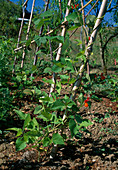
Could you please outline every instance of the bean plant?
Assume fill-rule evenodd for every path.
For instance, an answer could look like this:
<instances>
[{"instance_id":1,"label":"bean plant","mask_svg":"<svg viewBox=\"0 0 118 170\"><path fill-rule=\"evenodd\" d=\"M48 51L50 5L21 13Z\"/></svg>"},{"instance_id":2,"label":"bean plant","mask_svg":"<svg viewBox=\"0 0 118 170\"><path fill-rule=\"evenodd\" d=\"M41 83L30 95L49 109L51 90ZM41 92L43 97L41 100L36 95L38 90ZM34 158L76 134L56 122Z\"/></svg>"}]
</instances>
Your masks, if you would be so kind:
<instances>
[{"instance_id":1,"label":"bean plant","mask_svg":"<svg viewBox=\"0 0 118 170\"><path fill-rule=\"evenodd\" d=\"M33 19L36 31L37 30L44 28L42 35L35 34L34 40L39 49L36 54L39 60L37 60L38 66L34 65L32 70L33 74L38 72L39 75L45 75L41 80L37 86L32 86L33 77L28 74L21 69L21 73L16 74L17 83L18 82L20 86L22 83L22 94L33 98L35 95L38 100L37 104L33 112L33 116L25 113L20 110L16 109L14 110L18 116L23 122L23 128L9 128L8 130L16 131L16 150L18 151L23 149L30 143L40 151L41 150L54 145L64 145L68 140L76 138L81 138L83 132L90 133L87 129L88 126L92 125L92 122L88 119L84 119L79 113L81 107L87 108L86 107L90 108L91 106L90 98L94 99L96 98L94 89L97 86L101 92L108 82L112 87L116 86L116 82L111 79L107 79L102 72L99 76L94 74L90 75L86 73L87 65L89 54L93 44L93 34L88 38L89 44L87 49L83 50L79 48L81 41L77 38L78 46L78 53L73 57L70 55L71 51L71 43L68 31L72 31L82 26L83 22L82 15L80 11L78 11L80 6L77 2L73 2L69 1L68 3L62 3L62 19L60 19L60 11L53 8L54 3L51 8L48 10ZM46 61L42 60L42 54L46 55ZM117 99L117 91L115 91L115 96L114 93L115 88L112 92ZM97 20L102 19L102 16L99 16ZM67 14L69 15L65 16L65 10ZM67 128L70 131L67 134ZM57 1L55 6L58 7ZM63 30L60 36L61 29ZM46 78L50 76L53 78ZM25 46L28 47L29 43ZM49 91L50 86L51 86L51 90ZM46 88L43 90L41 89Z\"/></svg>"}]
</instances>

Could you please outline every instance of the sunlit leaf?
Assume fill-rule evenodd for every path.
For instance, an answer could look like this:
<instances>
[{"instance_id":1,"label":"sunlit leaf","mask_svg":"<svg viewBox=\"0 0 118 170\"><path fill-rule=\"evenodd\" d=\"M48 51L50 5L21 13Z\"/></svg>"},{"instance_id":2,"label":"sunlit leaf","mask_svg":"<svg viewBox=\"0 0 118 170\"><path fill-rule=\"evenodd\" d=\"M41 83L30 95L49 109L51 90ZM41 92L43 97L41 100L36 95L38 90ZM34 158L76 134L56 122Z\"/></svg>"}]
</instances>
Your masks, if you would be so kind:
<instances>
[{"instance_id":1,"label":"sunlit leaf","mask_svg":"<svg viewBox=\"0 0 118 170\"><path fill-rule=\"evenodd\" d=\"M75 119L70 119L69 124L69 128L71 132L71 135L72 137L76 135L78 131L76 123L74 120Z\"/></svg>"},{"instance_id":2,"label":"sunlit leaf","mask_svg":"<svg viewBox=\"0 0 118 170\"><path fill-rule=\"evenodd\" d=\"M25 120L25 119L27 115L19 110L14 109L14 110L17 114L21 120Z\"/></svg>"},{"instance_id":3,"label":"sunlit leaf","mask_svg":"<svg viewBox=\"0 0 118 170\"><path fill-rule=\"evenodd\" d=\"M53 16L54 12L54 11L49 10L47 11L46 11L39 16L41 17L48 17Z\"/></svg>"},{"instance_id":4,"label":"sunlit leaf","mask_svg":"<svg viewBox=\"0 0 118 170\"><path fill-rule=\"evenodd\" d=\"M63 145L64 143L63 137L59 134L58 133L54 133L52 137L53 142L54 144L58 144Z\"/></svg>"},{"instance_id":5,"label":"sunlit leaf","mask_svg":"<svg viewBox=\"0 0 118 170\"><path fill-rule=\"evenodd\" d=\"M22 138L24 137L21 137L17 139L16 142L16 151L19 151L25 148L26 146L26 141Z\"/></svg>"},{"instance_id":6,"label":"sunlit leaf","mask_svg":"<svg viewBox=\"0 0 118 170\"><path fill-rule=\"evenodd\" d=\"M28 125L31 120L31 118L30 114L27 114L27 115L24 122L23 129Z\"/></svg>"},{"instance_id":7,"label":"sunlit leaf","mask_svg":"<svg viewBox=\"0 0 118 170\"><path fill-rule=\"evenodd\" d=\"M22 92L27 95L32 95L32 93L31 89L26 89Z\"/></svg>"}]
</instances>

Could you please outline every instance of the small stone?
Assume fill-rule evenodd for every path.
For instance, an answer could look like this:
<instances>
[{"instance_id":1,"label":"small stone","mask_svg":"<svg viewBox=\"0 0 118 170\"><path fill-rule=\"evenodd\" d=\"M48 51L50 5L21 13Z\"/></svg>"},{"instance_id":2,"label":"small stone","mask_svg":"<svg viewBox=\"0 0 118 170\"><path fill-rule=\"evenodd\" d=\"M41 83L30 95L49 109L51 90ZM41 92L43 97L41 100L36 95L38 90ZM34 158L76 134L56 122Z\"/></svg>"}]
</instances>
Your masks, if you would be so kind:
<instances>
[{"instance_id":1,"label":"small stone","mask_svg":"<svg viewBox=\"0 0 118 170\"><path fill-rule=\"evenodd\" d=\"M85 150L85 147L81 147L81 150Z\"/></svg>"},{"instance_id":2,"label":"small stone","mask_svg":"<svg viewBox=\"0 0 118 170\"><path fill-rule=\"evenodd\" d=\"M5 155L2 153L0 153L0 158L3 158Z\"/></svg>"},{"instance_id":3,"label":"small stone","mask_svg":"<svg viewBox=\"0 0 118 170\"><path fill-rule=\"evenodd\" d=\"M102 155L105 156L104 152Z\"/></svg>"},{"instance_id":4,"label":"small stone","mask_svg":"<svg viewBox=\"0 0 118 170\"><path fill-rule=\"evenodd\" d=\"M107 147L110 148L110 145L108 143Z\"/></svg>"},{"instance_id":5,"label":"small stone","mask_svg":"<svg viewBox=\"0 0 118 170\"><path fill-rule=\"evenodd\" d=\"M6 149L6 145L4 143L0 145L0 152Z\"/></svg>"},{"instance_id":6,"label":"small stone","mask_svg":"<svg viewBox=\"0 0 118 170\"><path fill-rule=\"evenodd\" d=\"M94 160L93 158L92 162L96 162L95 158Z\"/></svg>"},{"instance_id":7,"label":"small stone","mask_svg":"<svg viewBox=\"0 0 118 170\"><path fill-rule=\"evenodd\" d=\"M104 158L111 160L112 157L114 157L114 154L111 154L107 156Z\"/></svg>"},{"instance_id":8,"label":"small stone","mask_svg":"<svg viewBox=\"0 0 118 170\"><path fill-rule=\"evenodd\" d=\"M2 158L1 160L0 158L0 164L4 163L3 162Z\"/></svg>"}]
</instances>

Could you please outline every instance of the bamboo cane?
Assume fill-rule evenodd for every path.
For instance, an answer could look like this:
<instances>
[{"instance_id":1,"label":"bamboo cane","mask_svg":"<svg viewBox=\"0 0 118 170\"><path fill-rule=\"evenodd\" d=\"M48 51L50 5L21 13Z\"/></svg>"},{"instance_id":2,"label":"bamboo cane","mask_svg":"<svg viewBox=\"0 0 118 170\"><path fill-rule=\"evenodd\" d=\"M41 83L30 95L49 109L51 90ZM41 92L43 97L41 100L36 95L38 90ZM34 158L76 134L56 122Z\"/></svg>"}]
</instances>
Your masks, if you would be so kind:
<instances>
[{"instance_id":1,"label":"bamboo cane","mask_svg":"<svg viewBox=\"0 0 118 170\"><path fill-rule=\"evenodd\" d=\"M100 0L97 0L95 3L85 16L86 18L92 10L98 2Z\"/></svg>"},{"instance_id":2,"label":"bamboo cane","mask_svg":"<svg viewBox=\"0 0 118 170\"><path fill-rule=\"evenodd\" d=\"M85 55L87 59L88 59L88 58L92 51L92 47L96 37L98 31L103 18L105 13L107 4L107 0L103 0L102 4L101 5L101 6L97 19L95 23L95 25L93 29L93 31L90 37L90 39L88 43L88 45L85 51ZM76 95L77 91L78 88L81 82L81 79L83 74L82 74L84 70L86 63L84 63L80 68L79 73L77 77L77 79L73 87L72 92L71 99L74 100L75 100Z\"/></svg>"},{"instance_id":3,"label":"bamboo cane","mask_svg":"<svg viewBox=\"0 0 118 170\"><path fill-rule=\"evenodd\" d=\"M33 0L31 13L28 26L26 37L26 42L28 40L30 28L33 14L34 7L35 5L35 0ZM25 49L24 47L23 52L21 64L21 68L23 68L25 56Z\"/></svg>"},{"instance_id":4,"label":"bamboo cane","mask_svg":"<svg viewBox=\"0 0 118 170\"><path fill-rule=\"evenodd\" d=\"M53 92L55 87L56 81L56 74L53 74L53 78L52 79L54 83L54 84L51 85L49 96L50 97L52 92ZM56 61L58 61L60 59L62 47L63 44L61 43L59 43L58 51L57 52ZM62 29L61 36L63 36L64 38L66 30L66 26L64 25ZM69 9L67 6L66 11L66 12L64 20L66 23L67 19L66 18L69 14ZM72 5L71 4L71 0L68 1L68 6Z\"/></svg>"},{"instance_id":5,"label":"bamboo cane","mask_svg":"<svg viewBox=\"0 0 118 170\"><path fill-rule=\"evenodd\" d=\"M24 21L25 13L25 12L27 6L27 2L24 8L23 6L23 15L20 28L18 38L17 45L17 49L19 46L19 44L21 37L22 30ZM17 59L16 55L15 55L13 67L12 73L14 74L15 70L16 61Z\"/></svg>"},{"instance_id":6,"label":"bamboo cane","mask_svg":"<svg viewBox=\"0 0 118 170\"><path fill-rule=\"evenodd\" d=\"M85 23L85 15L84 8L82 11L83 25L84 29L85 41L85 48L87 48L87 33ZM89 69L89 61L87 61L87 74L89 75L90 70ZM81 0L81 3L82 9L84 5L83 3L83 0Z\"/></svg>"},{"instance_id":7,"label":"bamboo cane","mask_svg":"<svg viewBox=\"0 0 118 170\"><path fill-rule=\"evenodd\" d=\"M54 91L56 82L56 73L53 73L52 82L53 80L54 84L52 84L50 90L49 97L51 97L51 93ZM50 157L50 159L53 159L54 158L56 153L58 149L58 145L54 145L51 152ZM60 58L62 47L62 43L59 43L59 48L57 52L56 60L57 62ZM64 25L62 29L61 36L65 37L63 36L65 36L66 28ZM65 16L64 21L67 21L66 17L69 15L69 10L67 6L66 11L66 12ZM71 4L71 0L68 1L68 6L72 5Z\"/></svg>"}]
</instances>

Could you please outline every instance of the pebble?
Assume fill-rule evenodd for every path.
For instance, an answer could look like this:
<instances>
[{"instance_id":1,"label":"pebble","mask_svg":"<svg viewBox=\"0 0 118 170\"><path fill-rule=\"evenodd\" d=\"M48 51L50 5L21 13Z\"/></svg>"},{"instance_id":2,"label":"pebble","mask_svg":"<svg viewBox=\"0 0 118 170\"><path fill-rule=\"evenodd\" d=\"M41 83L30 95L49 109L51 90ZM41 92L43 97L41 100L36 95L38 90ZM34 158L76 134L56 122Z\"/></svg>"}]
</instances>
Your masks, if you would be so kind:
<instances>
[{"instance_id":1,"label":"pebble","mask_svg":"<svg viewBox=\"0 0 118 170\"><path fill-rule=\"evenodd\" d=\"M1 160L0 158L0 164L4 163L3 162L2 158Z\"/></svg>"}]
</instances>

